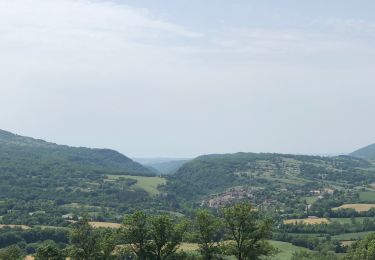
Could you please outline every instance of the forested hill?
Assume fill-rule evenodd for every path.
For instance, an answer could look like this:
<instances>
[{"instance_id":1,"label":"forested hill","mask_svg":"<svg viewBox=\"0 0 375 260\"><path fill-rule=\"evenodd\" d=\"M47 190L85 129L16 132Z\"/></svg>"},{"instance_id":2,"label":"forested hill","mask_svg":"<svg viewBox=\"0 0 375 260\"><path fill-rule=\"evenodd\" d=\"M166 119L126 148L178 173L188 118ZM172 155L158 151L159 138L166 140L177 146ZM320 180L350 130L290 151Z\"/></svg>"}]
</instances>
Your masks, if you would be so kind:
<instances>
[{"instance_id":1,"label":"forested hill","mask_svg":"<svg viewBox=\"0 0 375 260\"><path fill-rule=\"evenodd\" d=\"M355 151L350 154L352 156L369 160L375 160L375 144L373 144L362 148Z\"/></svg>"},{"instance_id":2,"label":"forested hill","mask_svg":"<svg viewBox=\"0 0 375 260\"><path fill-rule=\"evenodd\" d=\"M119 174L142 175L153 175L153 173L147 168L116 151L107 149L94 149L79 147L72 147L50 143L45 141L17 135L11 133L6 131L0 130L0 166L1 174L31 174L35 173L40 174L74 174L74 173L87 175L92 174Z\"/></svg>"},{"instance_id":3,"label":"forested hill","mask_svg":"<svg viewBox=\"0 0 375 260\"><path fill-rule=\"evenodd\" d=\"M365 160L358 158L347 156L328 157L278 154L265 153L261 154L251 153L236 153L234 154L210 155L201 156L184 164L174 175L170 177L167 187L171 193L175 193L188 199L195 197L204 196L223 191L226 189L237 186L258 187L266 188L268 184L302 185L309 183L319 183L323 181L329 183L334 183L338 185L353 185L375 181L375 172L372 164Z\"/></svg>"}]
</instances>

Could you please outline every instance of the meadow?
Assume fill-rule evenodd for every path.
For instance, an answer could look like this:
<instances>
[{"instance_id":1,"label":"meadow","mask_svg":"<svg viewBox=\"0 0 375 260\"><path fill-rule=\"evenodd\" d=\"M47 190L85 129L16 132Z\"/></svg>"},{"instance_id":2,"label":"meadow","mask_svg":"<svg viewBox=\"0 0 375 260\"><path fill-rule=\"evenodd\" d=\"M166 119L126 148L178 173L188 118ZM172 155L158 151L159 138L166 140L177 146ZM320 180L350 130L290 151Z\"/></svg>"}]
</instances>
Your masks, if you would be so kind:
<instances>
[{"instance_id":1,"label":"meadow","mask_svg":"<svg viewBox=\"0 0 375 260\"><path fill-rule=\"evenodd\" d=\"M166 179L161 177L156 176L154 177L140 176L120 175L107 175L109 181L110 180L117 180L121 178L136 180L137 182L132 186L135 188L143 189L144 190L149 193L149 194L154 196L160 194L160 191L158 190L158 186L166 184Z\"/></svg>"}]
</instances>

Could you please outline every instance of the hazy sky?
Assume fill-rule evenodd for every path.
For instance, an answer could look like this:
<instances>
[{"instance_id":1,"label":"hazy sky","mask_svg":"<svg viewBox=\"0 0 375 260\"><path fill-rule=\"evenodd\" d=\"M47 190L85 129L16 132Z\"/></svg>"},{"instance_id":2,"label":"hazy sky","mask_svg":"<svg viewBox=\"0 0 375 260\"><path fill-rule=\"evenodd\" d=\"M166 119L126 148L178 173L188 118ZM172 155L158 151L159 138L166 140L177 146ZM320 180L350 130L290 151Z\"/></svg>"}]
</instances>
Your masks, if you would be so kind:
<instances>
[{"instance_id":1,"label":"hazy sky","mask_svg":"<svg viewBox=\"0 0 375 260\"><path fill-rule=\"evenodd\" d=\"M375 1L316 0L310 1L190 0L119 0L115 1L85 0L0 0L0 128L21 134L68 145L113 148L133 157L167 156L188 157L208 153L238 152L326 153L347 152L375 141Z\"/></svg>"}]
</instances>

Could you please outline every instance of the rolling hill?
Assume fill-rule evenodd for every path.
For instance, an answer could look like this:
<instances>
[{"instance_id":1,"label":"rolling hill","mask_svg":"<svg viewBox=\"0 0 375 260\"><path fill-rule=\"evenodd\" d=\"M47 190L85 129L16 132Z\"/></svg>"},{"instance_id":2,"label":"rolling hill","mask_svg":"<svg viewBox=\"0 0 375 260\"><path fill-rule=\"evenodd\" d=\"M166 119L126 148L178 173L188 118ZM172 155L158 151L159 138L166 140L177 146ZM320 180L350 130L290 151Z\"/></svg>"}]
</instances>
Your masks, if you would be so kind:
<instances>
[{"instance_id":1,"label":"rolling hill","mask_svg":"<svg viewBox=\"0 0 375 260\"><path fill-rule=\"evenodd\" d=\"M252 153L236 153L234 154L218 154L201 156L184 164L174 175L169 177L169 181L166 189L187 200L197 199L214 194L220 193L228 189L239 186L255 188L276 187L287 189L291 189L291 187L297 187L306 189L305 185L313 185L317 186L323 183L344 187L348 185L356 186L365 183L372 183L375 179L375 171L372 164L365 160L349 156L324 157L314 156L278 154L264 153L260 154Z\"/></svg>"},{"instance_id":2,"label":"rolling hill","mask_svg":"<svg viewBox=\"0 0 375 260\"><path fill-rule=\"evenodd\" d=\"M81 212L86 210L94 214L116 214L129 210L132 205L140 207L152 199L153 193L157 186L148 183L153 180L163 184L163 178L157 177L147 168L116 151L107 149L96 149L59 145L41 140L21 136L0 130L0 215L3 221L11 223L25 223L26 218L31 223L54 223L54 221L61 221L61 215L73 212ZM31 218L29 214L36 211L44 212L42 217Z\"/></svg>"},{"instance_id":3,"label":"rolling hill","mask_svg":"<svg viewBox=\"0 0 375 260\"><path fill-rule=\"evenodd\" d=\"M356 157L368 160L375 160L375 144L373 144L359 149L351 153L350 155Z\"/></svg>"},{"instance_id":4,"label":"rolling hill","mask_svg":"<svg viewBox=\"0 0 375 260\"><path fill-rule=\"evenodd\" d=\"M17 135L11 133L6 131L0 130L0 169L2 173L16 173L43 172L48 170L50 172L73 173L75 172L80 174L101 173L141 175L153 175L153 173L147 168L116 151L107 149L93 149L81 147L73 147L51 143L45 141Z\"/></svg>"}]
</instances>

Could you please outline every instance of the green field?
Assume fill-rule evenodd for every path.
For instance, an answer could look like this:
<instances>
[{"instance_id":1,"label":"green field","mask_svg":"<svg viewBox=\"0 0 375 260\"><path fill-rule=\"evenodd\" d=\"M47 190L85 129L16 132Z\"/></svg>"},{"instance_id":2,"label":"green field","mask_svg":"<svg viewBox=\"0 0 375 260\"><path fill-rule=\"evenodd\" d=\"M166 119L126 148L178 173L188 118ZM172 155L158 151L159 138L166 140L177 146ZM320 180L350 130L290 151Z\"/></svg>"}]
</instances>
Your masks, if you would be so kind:
<instances>
[{"instance_id":1,"label":"green field","mask_svg":"<svg viewBox=\"0 0 375 260\"><path fill-rule=\"evenodd\" d=\"M352 219L350 218L330 218L330 221L333 222L335 221L340 223L341 224L352 224ZM354 218L356 222L363 223L364 219L374 220L375 218L375 217L358 217Z\"/></svg>"},{"instance_id":2,"label":"green field","mask_svg":"<svg viewBox=\"0 0 375 260\"><path fill-rule=\"evenodd\" d=\"M375 192L369 191L361 191L363 192L359 192L359 196L360 202L375 202Z\"/></svg>"},{"instance_id":3,"label":"green field","mask_svg":"<svg viewBox=\"0 0 375 260\"><path fill-rule=\"evenodd\" d=\"M166 183L165 179L161 177L150 177L140 176L120 175L107 175L109 180L114 180L118 179L122 177L124 178L137 180L137 182L134 186L135 188L139 188L144 190L147 192L152 195L156 195L160 193L157 187Z\"/></svg>"},{"instance_id":4,"label":"green field","mask_svg":"<svg viewBox=\"0 0 375 260\"><path fill-rule=\"evenodd\" d=\"M278 254L271 258L273 260L290 260L295 252L301 251L302 250L309 251L311 250L301 247L300 247L293 245L290 243L278 241L270 241L271 245L278 249L280 251Z\"/></svg>"},{"instance_id":5,"label":"green field","mask_svg":"<svg viewBox=\"0 0 375 260\"><path fill-rule=\"evenodd\" d=\"M272 240L271 239L270 244L279 250L279 253L269 259L274 260L290 260L295 252L302 251L300 250L309 251L311 250L305 248L296 246L290 243L278 241L274 241ZM198 248L198 244L194 243L183 243L179 248L184 251L187 252L192 252L197 250ZM227 257L224 259L236 259L233 257Z\"/></svg>"},{"instance_id":6,"label":"green field","mask_svg":"<svg viewBox=\"0 0 375 260\"><path fill-rule=\"evenodd\" d=\"M370 233L372 233L371 231L368 231L364 232L348 233L332 236L332 239L341 240L356 240L364 238L364 237Z\"/></svg>"},{"instance_id":7,"label":"green field","mask_svg":"<svg viewBox=\"0 0 375 260\"><path fill-rule=\"evenodd\" d=\"M307 197L302 197L302 200L306 200L307 205L308 204L312 204L318 200L318 197L316 196L305 196Z\"/></svg>"}]
</instances>

